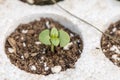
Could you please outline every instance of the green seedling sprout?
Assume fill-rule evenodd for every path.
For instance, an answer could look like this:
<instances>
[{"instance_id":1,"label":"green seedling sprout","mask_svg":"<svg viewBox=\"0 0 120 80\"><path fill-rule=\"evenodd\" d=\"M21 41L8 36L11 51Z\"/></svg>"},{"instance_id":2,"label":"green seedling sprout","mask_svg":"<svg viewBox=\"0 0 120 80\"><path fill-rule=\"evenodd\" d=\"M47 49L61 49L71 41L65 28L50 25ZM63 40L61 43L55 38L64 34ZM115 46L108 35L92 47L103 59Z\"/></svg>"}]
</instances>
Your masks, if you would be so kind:
<instances>
[{"instance_id":1,"label":"green seedling sprout","mask_svg":"<svg viewBox=\"0 0 120 80\"><path fill-rule=\"evenodd\" d=\"M60 45L60 47L63 47L67 45L70 41L70 37L68 33L61 29L62 30L57 30L54 26L51 30L47 29L43 30L39 35L39 38L40 42L46 45L51 45L51 51L54 52L54 48Z\"/></svg>"}]
</instances>

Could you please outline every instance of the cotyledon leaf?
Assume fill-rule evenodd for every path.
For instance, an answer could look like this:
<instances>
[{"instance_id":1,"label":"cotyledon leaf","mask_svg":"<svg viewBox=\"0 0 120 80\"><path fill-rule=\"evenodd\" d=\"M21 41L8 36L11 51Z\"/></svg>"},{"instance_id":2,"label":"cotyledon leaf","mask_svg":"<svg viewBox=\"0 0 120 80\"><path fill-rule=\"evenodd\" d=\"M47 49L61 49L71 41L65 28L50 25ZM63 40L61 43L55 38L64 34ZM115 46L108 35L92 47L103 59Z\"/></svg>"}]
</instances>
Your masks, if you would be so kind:
<instances>
[{"instance_id":1,"label":"cotyledon leaf","mask_svg":"<svg viewBox=\"0 0 120 80\"><path fill-rule=\"evenodd\" d=\"M51 31L50 36L53 38L57 38L58 36L58 31L54 26Z\"/></svg>"},{"instance_id":2,"label":"cotyledon leaf","mask_svg":"<svg viewBox=\"0 0 120 80\"><path fill-rule=\"evenodd\" d=\"M41 42L42 43L47 45L51 45L50 39L50 35L49 37L50 31L49 30L46 30L42 31L39 35L39 39Z\"/></svg>"},{"instance_id":3,"label":"cotyledon leaf","mask_svg":"<svg viewBox=\"0 0 120 80\"><path fill-rule=\"evenodd\" d=\"M62 30L60 30L59 33L60 45L62 47L66 46L70 41L70 37L68 33Z\"/></svg>"}]
</instances>

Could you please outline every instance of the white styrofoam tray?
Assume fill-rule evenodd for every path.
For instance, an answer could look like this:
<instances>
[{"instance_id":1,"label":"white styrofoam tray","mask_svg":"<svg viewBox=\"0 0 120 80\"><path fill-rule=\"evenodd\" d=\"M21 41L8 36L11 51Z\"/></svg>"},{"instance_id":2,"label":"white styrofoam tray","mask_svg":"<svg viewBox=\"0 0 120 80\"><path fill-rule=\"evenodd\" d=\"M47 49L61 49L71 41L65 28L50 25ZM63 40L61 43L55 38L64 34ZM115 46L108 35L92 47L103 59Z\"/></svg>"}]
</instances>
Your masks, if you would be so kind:
<instances>
[{"instance_id":1,"label":"white styrofoam tray","mask_svg":"<svg viewBox=\"0 0 120 80\"><path fill-rule=\"evenodd\" d=\"M0 80L120 80L120 75L119 77L120 72L120 68L119 68L116 66L105 57L101 50L102 49L98 50L95 48L98 47L100 48L100 41L102 34L86 24L82 23L63 11L55 5L47 6L37 6L33 5L33 6L23 3L17 0L0 0L0 47ZM83 40L84 44L84 49L80 59L76 62L76 68L74 69L70 69L64 72L59 73L57 74L53 74L48 76L36 75L27 73L19 69L13 65L12 65L4 52L4 40L8 31L8 29L13 28L12 25L13 25L18 22L17 21L17 20L21 20L24 16L29 16L33 14L56 14L61 16L69 20L74 24L76 25L78 29L81 33L81 36ZM63 2L58 3L65 8L79 17L80 17L88 21L96 26L103 31L105 31L111 23L116 21L120 19L120 2L113 0L70 0L66 0Z\"/></svg>"}]
</instances>

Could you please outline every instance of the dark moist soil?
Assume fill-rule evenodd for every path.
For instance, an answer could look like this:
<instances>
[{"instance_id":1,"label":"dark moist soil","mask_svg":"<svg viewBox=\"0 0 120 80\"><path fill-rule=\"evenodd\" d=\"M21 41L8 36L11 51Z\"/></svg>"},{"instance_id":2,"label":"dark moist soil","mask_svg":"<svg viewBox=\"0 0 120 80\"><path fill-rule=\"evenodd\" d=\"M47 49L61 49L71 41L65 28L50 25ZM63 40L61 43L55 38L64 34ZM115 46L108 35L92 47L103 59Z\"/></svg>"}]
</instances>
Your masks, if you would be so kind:
<instances>
[{"instance_id":1,"label":"dark moist soil","mask_svg":"<svg viewBox=\"0 0 120 80\"><path fill-rule=\"evenodd\" d=\"M19 0L27 3L34 5L32 4L39 5L48 5L55 4L50 0L31 0L34 2L30 3L32 2L29 2L29 0ZM62 1L64 0L55 0L57 2Z\"/></svg>"},{"instance_id":2,"label":"dark moist soil","mask_svg":"<svg viewBox=\"0 0 120 80\"><path fill-rule=\"evenodd\" d=\"M111 61L116 65L120 67L120 39L119 41L120 37L120 21L119 21L115 23L110 25L110 26L107 31L106 29L106 32L104 32L112 36L114 38L112 39L104 35L102 37L101 42L101 46L104 53L107 58L109 58L110 62ZM116 40L118 41L115 41Z\"/></svg>"},{"instance_id":3,"label":"dark moist soil","mask_svg":"<svg viewBox=\"0 0 120 80\"><path fill-rule=\"evenodd\" d=\"M56 66L61 66L62 68L61 72L62 71L64 71L70 68L74 68L75 62L79 59L83 48L83 44L81 39L80 36L74 33L68 29L61 25L57 22L56 22L49 18L43 18L39 20L36 20L27 24L23 24L19 25L17 29L11 34L7 37L5 45L5 51L12 64L13 64L21 69L34 74L40 74L45 75L52 74L51 68L55 67ZM62 29L67 32L69 33L70 37L70 42L74 44L69 46L69 50L64 49L60 47L59 46L55 48L55 53L51 52L51 50L50 46L46 46L46 45L40 43L38 37L40 32L44 30L44 29L51 28L51 26L55 26L58 29Z\"/></svg>"}]
</instances>

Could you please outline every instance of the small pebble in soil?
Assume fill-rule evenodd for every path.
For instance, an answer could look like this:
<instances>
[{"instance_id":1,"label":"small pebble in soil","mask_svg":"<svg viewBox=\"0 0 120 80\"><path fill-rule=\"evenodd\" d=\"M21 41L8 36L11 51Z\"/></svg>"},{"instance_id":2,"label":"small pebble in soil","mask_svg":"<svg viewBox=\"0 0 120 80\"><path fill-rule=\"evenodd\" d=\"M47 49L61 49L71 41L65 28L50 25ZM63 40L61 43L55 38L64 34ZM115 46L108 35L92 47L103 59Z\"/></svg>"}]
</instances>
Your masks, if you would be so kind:
<instances>
[{"instance_id":1,"label":"small pebble in soil","mask_svg":"<svg viewBox=\"0 0 120 80\"><path fill-rule=\"evenodd\" d=\"M45 71L48 71L49 69L49 67L45 67Z\"/></svg>"},{"instance_id":2,"label":"small pebble in soil","mask_svg":"<svg viewBox=\"0 0 120 80\"><path fill-rule=\"evenodd\" d=\"M23 47L26 47L26 45L27 44L23 43Z\"/></svg>"},{"instance_id":3,"label":"small pebble in soil","mask_svg":"<svg viewBox=\"0 0 120 80\"><path fill-rule=\"evenodd\" d=\"M110 33L111 34L113 34L112 30Z\"/></svg>"},{"instance_id":4,"label":"small pebble in soil","mask_svg":"<svg viewBox=\"0 0 120 80\"><path fill-rule=\"evenodd\" d=\"M37 55L39 53L32 53L31 56L33 57Z\"/></svg>"},{"instance_id":5,"label":"small pebble in soil","mask_svg":"<svg viewBox=\"0 0 120 80\"><path fill-rule=\"evenodd\" d=\"M110 49L110 51L113 51L117 53L118 54L120 54L120 50L118 48L118 46L117 48L114 44Z\"/></svg>"},{"instance_id":6,"label":"small pebble in soil","mask_svg":"<svg viewBox=\"0 0 120 80\"><path fill-rule=\"evenodd\" d=\"M83 53L81 52L83 51L79 50L78 49L79 53Z\"/></svg>"},{"instance_id":7,"label":"small pebble in soil","mask_svg":"<svg viewBox=\"0 0 120 80\"><path fill-rule=\"evenodd\" d=\"M28 53L24 53L24 57L27 59L29 56L29 54Z\"/></svg>"},{"instance_id":8,"label":"small pebble in soil","mask_svg":"<svg viewBox=\"0 0 120 80\"><path fill-rule=\"evenodd\" d=\"M44 48L42 53L45 54L46 53L46 49Z\"/></svg>"},{"instance_id":9,"label":"small pebble in soil","mask_svg":"<svg viewBox=\"0 0 120 80\"><path fill-rule=\"evenodd\" d=\"M48 66L47 65L46 61L44 64L44 67Z\"/></svg>"},{"instance_id":10,"label":"small pebble in soil","mask_svg":"<svg viewBox=\"0 0 120 80\"><path fill-rule=\"evenodd\" d=\"M74 44L71 42L67 44L63 49L65 50L69 50L69 48Z\"/></svg>"},{"instance_id":11,"label":"small pebble in soil","mask_svg":"<svg viewBox=\"0 0 120 80\"><path fill-rule=\"evenodd\" d=\"M103 52L107 52L107 50L103 49Z\"/></svg>"},{"instance_id":12,"label":"small pebble in soil","mask_svg":"<svg viewBox=\"0 0 120 80\"><path fill-rule=\"evenodd\" d=\"M24 40L24 37L21 37L21 40Z\"/></svg>"},{"instance_id":13,"label":"small pebble in soil","mask_svg":"<svg viewBox=\"0 0 120 80\"><path fill-rule=\"evenodd\" d=\"M113 56L112 54L112 59L114 59L116 61L120 61L120 59L115 53Z\"/></svg>"},{"instance_id":14,"label":"small pebble in soil","mask_svg":"<svg viewBox=\"0 0 120 80\"><path fill-rule=\"evenodd\" d=\"M36 41L35 44L38 45L42 43L40 41Z\"/></svg>"},{"instance_id":15,"label":"small pebble in soil","mask_svg":"<svg viewBox=\"0 0 120 80\"><path fill-rule=\"evenodd\" d=\"M112 32L116 32L117 28L113 28L112 31Z\"/></svg>"},{"instance_id":16,"label":"small pebble in soil","mask_svg":"<svg viewBox=\"0 0 120 80\"><path fill-rule=\"evenodd\" d=\"M74 34L70 33L70 37L74 37Z\"/></svg>"},{"instance_id":17,"label":"small pebble in soil","mask_svg":"<svg viewBox=\"0 0 120 80\"><path fill-rule=\"evenodd\" d=\"M8 51L11 53L15 52L14 51L14 49L12 48L8 48Z\"/></svg>"},{"instance_id":18,"label":"small pebble in soil","mask_svg":"<svg viewBox=\"0 0 120 80\"><path fill-rule=\"evenodd\" d=\"M22 30L22 33L26 34L28 31L29 30Z\"/></svg>"},{"instance_id":19,"label":"small pebble in soil","mask_svg":"<svg viewBox=\"0 0 120 80\"><path fill-rule=\"evenodd\" d=\"M36 66L35 65L31 65L33 66L30 66L31 71L32 70L36 70Z\"/></svg>"},{"instance_id":20,"label":"small pebble in soil","mask_svg":"<svg viewBox=\"0 0 120 80\"><path fill-rule=\"evenodd\" d=\"M80 40L77 40L77 43L80 43Z\"/></svg>"},{"instance_id":21,"label":"small pebble in soil","mask_svg":"<svg viewBox=\"0 0 120 80\"><path fill-rule=\"evenodd\" d=\"M33 4L34 4L34 0L27 0L28 3Z\"/></svg>"},{"instance_id":22,"label":"small pebble in soil","mask_svg":"<svg viewBox=\"0 0 120 80\"><path fill-rule=\"evenodd\" d=\"M110 47L109 43L107 46L108 47Z\"/></svg>"},{"instance_id":23,"label":"small pebble in soil","mask_svg":"<svg viewBox=\"0 0 120 80\"><path fill-rule=\"evenodd\" d=\"M24 60L24 56L20 56L22 57L20 58Z\"/></svg>"},{"instance_id":24,"label":"small pebble in soil","mask_svg":"<svg viewBox=\"0 0 120 80\"><path fill-rule=\"evenodd\" d=\"M44 54L45 54L45 51L41 52Z\"/></svg>"},{"instance_id":25,"label":"small pebble in soil","mask_svg":"<svg viewBox=\"0 0 120 80\"><path fill-rule=\"evenodd\" d=\"M112 56L113 59L117 58L117 55L115 54L113 55Z\"/></svg>"},{"instance_id":26,"label":"small pebble in soil","mask_svg":"<svg viewBox=\"0 0 120 80\"><path fill-rule=\"evenodd\" d=\"M61 70L62 69L61 66L56 66L52 68L51 69L52 73L59 73Z\"/></svg>"},{"instance_id":27,"label":"small pebble in soil","mask_svg":"<svg viewBox=\"0 0 120 80\"><path fill-rule=\"evenodd\" d=\"M44 57L42 55L41 60L44 60Z\"/></svg>"},{"instance_id":28,"label":"small pebble in soil","mask_svg":"<svg viewBox=\"0 0 120 80\"><path fill-rule=\"evenodd\" d=\"M49 30L50 27L50 25L49 21L46 21L46 26Z\"/></svg>"}]
</instances>

